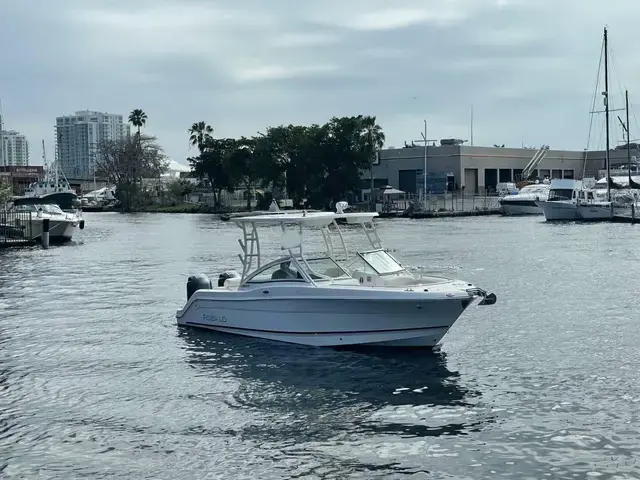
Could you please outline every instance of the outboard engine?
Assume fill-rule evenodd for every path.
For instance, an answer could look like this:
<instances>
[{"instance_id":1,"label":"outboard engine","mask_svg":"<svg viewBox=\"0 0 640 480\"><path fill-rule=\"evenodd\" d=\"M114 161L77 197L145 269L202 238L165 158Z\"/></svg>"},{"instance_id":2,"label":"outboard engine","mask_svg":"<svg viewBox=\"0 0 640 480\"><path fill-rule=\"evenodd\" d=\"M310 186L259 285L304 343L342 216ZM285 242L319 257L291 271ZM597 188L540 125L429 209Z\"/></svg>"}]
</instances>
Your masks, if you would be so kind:
<instances>
[{"instance_id":1,"label":"outboard engine","mask_svg":"<svg viewBox=\"0 0 640 480\"><path fill-rule=\"evenodd\" d=\"M225 282L227 279L234 278L238 278L239 274L235 271L233 270L229 270L231 271L226 271L219 275L218 282L218 287L224 287Z\"/></svg>"},{"instance_id":2,"label":"outboard engine","mask_svg":"<svg viewBox=\"0 0 640 480\"><path fill-rule=\"evenodd\" d=\"M201 274L199 275L193 275L188 278L187 283L187 300L189 300L194 293L198 290L203 289L212 289L212 284L210 279L205 275Z\"/></svg>"},{"instance_id":3,"label":"outboard engine","mask_svg":"<svg viewBox=\"0 0 640 480\"><path fill-rule=\"evenodd\" d=\"M336 213L339 214L343 214L345 210L349 208L349 204L347 202L343 201L340 201L335 204L336 209Z\"/></svg>"}]
</instances>

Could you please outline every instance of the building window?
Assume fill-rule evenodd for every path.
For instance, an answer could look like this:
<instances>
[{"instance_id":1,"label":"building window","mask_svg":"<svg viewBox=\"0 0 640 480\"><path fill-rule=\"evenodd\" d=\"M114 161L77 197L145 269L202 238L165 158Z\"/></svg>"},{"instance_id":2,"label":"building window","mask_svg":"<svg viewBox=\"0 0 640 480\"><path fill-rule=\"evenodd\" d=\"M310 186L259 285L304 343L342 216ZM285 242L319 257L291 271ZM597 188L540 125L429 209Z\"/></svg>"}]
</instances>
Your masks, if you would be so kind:
<instances>
[{"instance_id":1,"label":"building window","mask_svg":"<svg viewBox=\"0 0 640 480\"><path fill-rule=\"evenodd\" d=\"M560 169L552 169L552 174L551 178L554 179L562 179L562 170Z\"/></svg>"},{"instance_id":2,"label":"building window","mask_svg":"<svg viewBox=\"0 0 640 480\"><path fill-rule=\"evenodd\" d=\"M574 170L570 169L566 169L568 170L564 170L563 174L563 178L566 179L574 179Z\"/></svg>"}]
</instances>

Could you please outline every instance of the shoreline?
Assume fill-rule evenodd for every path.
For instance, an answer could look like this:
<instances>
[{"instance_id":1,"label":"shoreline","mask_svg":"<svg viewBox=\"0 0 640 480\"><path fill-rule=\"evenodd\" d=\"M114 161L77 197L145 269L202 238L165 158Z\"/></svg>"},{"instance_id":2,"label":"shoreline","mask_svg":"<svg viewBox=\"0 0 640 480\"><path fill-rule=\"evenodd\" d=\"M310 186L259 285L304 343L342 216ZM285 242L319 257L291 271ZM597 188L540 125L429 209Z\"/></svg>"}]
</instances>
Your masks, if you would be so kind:
<instances>
[{"instance_id":1,"label":"shoreline","mask_svg":"<svg viewBox=\"0 0 640 480\"><path fill-rule=\"evenodd\" d=\"M128 213L162 213L185 214L207 214L223 216L231 218L235 216L240 216L254 214L263 214L269 212L264 210L234 210L227 208L216 208L209 205L184 203L175 205L151 205L139 208ZM403 213L399 212L395 213L381 212L378 218L385 219L399 218L418 219L482 216L495 215L500 215L500 209L483 209L460 211L432 211L408 213ZM104 209L106 210L95 211L96 213L121 212L121 209Z\"/></svg>"}]
</instances>

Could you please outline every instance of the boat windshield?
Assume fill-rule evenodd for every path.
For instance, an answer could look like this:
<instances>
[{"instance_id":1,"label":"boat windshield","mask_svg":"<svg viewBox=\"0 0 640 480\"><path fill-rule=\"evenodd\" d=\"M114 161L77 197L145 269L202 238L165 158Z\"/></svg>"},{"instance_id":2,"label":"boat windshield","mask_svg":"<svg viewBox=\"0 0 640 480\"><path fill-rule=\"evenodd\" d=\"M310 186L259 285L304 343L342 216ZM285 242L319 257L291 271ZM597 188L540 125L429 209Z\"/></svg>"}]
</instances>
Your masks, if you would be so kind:
<instances>
[{"instance_id":1,"label":"boat windshield","mask_svg":"<svg viewBox=\"0 0 640 480\"><path fill-rule=\"evenodd\" d=\"M14 203L14 210L19 211L31 211L36 212L37 210L37 205L33 204L25 204L15 205Z\"/></svg>"},{"instance_id":2,"label":"boat windshield","mask_svg":"<svg viewBox=\"0 0 640 480\"><path fill-rule=\"evenodd\" d=\"M573 189L551 189L549 193L548 201L563 201L572 199Z\"/></svg>"},{"instance_id":3,"label":"boat windshield","mask_svg":"<svg viewBox=\"0 0 640 480\"><path fill-rule=\"evenodd\" d=\"M313 280L326 280L351 277L348 273L330 257L323 257L321 258L299 260L299 264L302 270Z\"/></svg>"},{"instance_id":4,"label":"boat windshield","mask_svg":"<svg viewBox=\"0 0 640 480\"><path fill-rule=\"evenodd\" d=\"M313 280L328 280L340 278L350 278L350 275L330 257L321 257L323 258L306 259L296 258L295 260L291 258L283 258L264 266L249 276L245 283L249 284L285 281L306 282L301 272L305 273Z\"/></svg>"},{"instance_id":5,"label":"boat windshield","mask_svg":"<svg viewBox=\"0 0 640 480\"><path fill-rule=\"evenodd\" d=\"M521 189L519 193L522 194L532 194L541 193L545 192L548 188L548 186L537 184L532 184L534 185L529 185L525 186Z\"/></svg>"},{"instance_id":6,"label":"boat windshield","mask_svg":"<svg viewBox=\"0 0 640 480\"><path fill-rule=\"evenodd\" d=\"M385 251L381 249L373 251L361 253L359 255L374 271L380 275L396 273L405 270L402 266Z\"/></svg>"},{"instance_id":7,"label":"boat windshield","mask_svg":"<svg viewBox=\"0 0 640 480\"><path fill-rule=\"evenodd\" d=\"M52 214L64 214L63 210L57 205L53 204L20 204L18 205L14 205L14 209L18 211L27 211L36 212L41 210L45 213Z\"/></svg>"}]
</instances>

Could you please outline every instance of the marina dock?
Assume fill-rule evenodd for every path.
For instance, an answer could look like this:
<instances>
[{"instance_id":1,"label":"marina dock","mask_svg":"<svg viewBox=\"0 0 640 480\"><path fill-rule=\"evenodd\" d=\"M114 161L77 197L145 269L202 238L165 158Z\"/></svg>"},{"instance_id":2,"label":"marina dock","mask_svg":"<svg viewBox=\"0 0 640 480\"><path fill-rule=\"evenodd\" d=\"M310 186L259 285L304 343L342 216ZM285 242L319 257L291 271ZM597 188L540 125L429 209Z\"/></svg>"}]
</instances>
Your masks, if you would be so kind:
<instances>
[{"instance_id":1,"label":"marina dock","mask_svg":"<svg viewBox=\"0 0 640 480\"><path fill-rule=\"evenodd\" d=\"M498 215L500 214L500 208L492 208L490 209L467 210L445 211L428 211L408 213L390 212L384 212L380 213L380 218L404 218L417 219L440 218L465 217L479 216Z\"/></svg>"},{"instance_id":2,"label":"marina dock","mask_svg":"<svg viewBox=\"0 0 640 480\"><path fill-rule=\"evenodd\" d=\"M0 236L0 249L15 247L29 247L33 246L37 243L35 239L21 239L7 238Z\"/></svg>"},{"instance_id":3,"label":"marina dock","mask_svg":"<svg viewBox=\"0 0 640 480\"><path fill-rule=\"evenodd\" d=\"M617 223L636 224L638 221L637 217L631 212L627 212L623 213L619 213L613 216L612 221L613 223Z\"/></svg>"}]
</instances>

